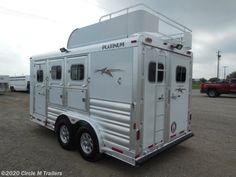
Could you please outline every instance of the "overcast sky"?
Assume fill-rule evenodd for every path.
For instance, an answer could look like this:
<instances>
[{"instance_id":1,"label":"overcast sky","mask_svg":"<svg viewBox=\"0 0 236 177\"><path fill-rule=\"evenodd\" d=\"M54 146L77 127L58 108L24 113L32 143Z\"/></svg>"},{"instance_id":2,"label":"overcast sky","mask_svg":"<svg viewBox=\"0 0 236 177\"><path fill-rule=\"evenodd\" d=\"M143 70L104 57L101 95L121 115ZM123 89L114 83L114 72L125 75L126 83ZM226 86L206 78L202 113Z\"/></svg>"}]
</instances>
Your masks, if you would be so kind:
<instances>
[{"instance_id":1,"label":"overcast sky","mask_svg":"<svg viewBox=\"0 0 236 177\"><path fill-rule=\"evenodd\" d=\"M29 58L33 55L57 50L62 47L66 47L68 38L70 34L74 29L97 22L100 16L110 12L114 11L139 3L144 3L158 11L188 27L193 30L193 43L194 63L193 78L199 78L203 77L208 78L216 76L216 61L217 63L216 53L218 49L222 52L222 57L220 63L220 76L223 77L223 66L228 66L226 70L228 75L231 71L236 71L236 0L154 0L147 0L143 1L139 0L56 0L0 0L0 74L16 75L29 74Z\"/></svg>"}]
</instances>

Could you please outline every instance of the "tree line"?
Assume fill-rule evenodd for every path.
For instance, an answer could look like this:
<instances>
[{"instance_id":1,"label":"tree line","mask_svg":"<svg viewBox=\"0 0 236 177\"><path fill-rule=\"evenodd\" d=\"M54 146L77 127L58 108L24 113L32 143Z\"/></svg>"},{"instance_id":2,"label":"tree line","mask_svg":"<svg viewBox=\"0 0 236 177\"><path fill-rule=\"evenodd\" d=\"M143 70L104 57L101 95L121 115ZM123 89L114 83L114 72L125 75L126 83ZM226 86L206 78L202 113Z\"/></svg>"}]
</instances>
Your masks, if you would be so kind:
<instances>
[{"instance_id":1,"label":"tree line","mask_svg":"<svg viewBox=\"0 0 236 177\"><path fill-rule=\"evenodd\" d=\"M199 81L201 83L212 82L216 82L220 81L220 79L216 77L212 77L214 78L211 78L208 80L204 78L200 78ZM233 72L226 76L226 80L230 80L232 78L236 78L236 71Z\"/></svg>"}]
</instances>

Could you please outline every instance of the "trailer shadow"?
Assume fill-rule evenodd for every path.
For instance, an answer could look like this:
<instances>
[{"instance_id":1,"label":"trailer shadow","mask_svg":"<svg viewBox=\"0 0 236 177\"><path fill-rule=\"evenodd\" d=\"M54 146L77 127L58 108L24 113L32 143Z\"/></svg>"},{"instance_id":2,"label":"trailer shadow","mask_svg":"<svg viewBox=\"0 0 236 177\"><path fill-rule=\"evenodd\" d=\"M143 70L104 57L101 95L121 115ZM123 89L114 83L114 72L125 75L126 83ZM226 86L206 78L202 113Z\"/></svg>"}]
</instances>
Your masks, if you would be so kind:
<instances>
[{"instance_id":1,"label":"trailer shadow","mask_svg":"<svg viewBox=\"0 0 236 177\"><path fill-rule=\"evenodd\" d=\"M187 153L187 154L192 153L192 149L187 147L187 146L182 145L178 145L176 146L171 148L164 151L160 154L151 158L138 166L132 166L126 163L107 155L103 155L102 159L97 164L105 167L115 171L119 171L120 172L122 176L147 176L147 174L151 171L156 171L158 175L158 171L162 171L167 167L176 165L172 163L178 162L178 158L179 160L183 155Z\"/></svg>"},{"instance_id":2,"label":"trailer shadow","mask_svg":"<svg viewBox=\"0 0 236 177\"><path fill-rule=\"evenodd\" d=\"M32 135L34 135L38 136L38 137L43 139L43 138L56 140L56 137L55 132L45 127L43 127L39 125L35 125L31 127L31 131Z\"/></svg>"},{"instance_id":3,"label":"trailer shadow","mask_svg":"<svg viewBox=\"0 0 236 177\"><path fill-rule=\"evenodd\" d=\"M236 98L236 94L230 94L226 95L222 95L216 98L222 98L220 99L224 98L235 99Z\"/></svg>"}]
</instances>

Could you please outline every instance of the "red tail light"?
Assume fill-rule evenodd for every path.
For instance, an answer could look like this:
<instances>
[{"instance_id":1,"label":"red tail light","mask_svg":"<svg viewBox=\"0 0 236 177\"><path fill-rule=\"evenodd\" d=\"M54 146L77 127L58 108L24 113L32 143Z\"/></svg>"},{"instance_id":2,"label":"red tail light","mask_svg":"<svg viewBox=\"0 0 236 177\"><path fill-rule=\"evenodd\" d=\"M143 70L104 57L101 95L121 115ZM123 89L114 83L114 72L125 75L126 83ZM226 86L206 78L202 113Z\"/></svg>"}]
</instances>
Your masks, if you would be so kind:
<instances>
[{"instance_id":1,"label":"red tail light","mask_svg":"<svg viewBox=\"0 0 236 177\"><path fill-rule=\"evenodd\" d=\"M123 153L123 151L114 147L112 147L112 150L118 152L119 153Z\"/></svg>"},{"instance_id":2,"label":"red tail light","mask_svg":"<svg viewBox=\"0 0 236 177\"><path fill-rule=\"evenodd\" d=\"M136 133L136 140L139 140L140 138L140 131L139 129Z\"/></svg>"}]
</instances>

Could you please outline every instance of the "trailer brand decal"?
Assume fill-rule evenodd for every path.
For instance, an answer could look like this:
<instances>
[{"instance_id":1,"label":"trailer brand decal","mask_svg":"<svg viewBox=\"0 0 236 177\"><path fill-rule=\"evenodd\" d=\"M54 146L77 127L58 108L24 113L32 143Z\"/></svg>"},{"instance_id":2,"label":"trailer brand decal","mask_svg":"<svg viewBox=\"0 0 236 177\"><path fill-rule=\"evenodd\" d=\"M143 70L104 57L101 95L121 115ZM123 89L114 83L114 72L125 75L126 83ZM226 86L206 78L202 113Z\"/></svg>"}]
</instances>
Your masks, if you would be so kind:
<instances>
[{"instance_id":1,"label":"trailer brand decal","mask_svg":"<svg viewBox=\"0 0 236 177\"><path fill-rule=\"evenodd\" d=\"M172 122L171 127L171 133L174 133L176 131L177 127L177 126L176 122Z\"/></svg>"},{"instance_id":2,"label":"trailer brand decal","mask_svg":"<svg viewBox=\"0 0 236 177\"><path fill-rule=\"evenodd\" d=\"M110 76L111 77L113 77L112 72L124 71L120 69L109 69L106 67L102 69L98 69L94 71L96 72L94 73L101 72L101 75L106 74Z\"/></svg>"},{"instance_id":3,"label":"trailer brand decal","mask_svg":"<svg viewBox=\"0 0 236 177\"><path fill-rule=\"evenodd\" d=\"M106 50L116 48L120 48L125 46L124 42L119 42L121 43L113 43L105 45L102 45L102 50Z\"/></svg>"},{"instance_id":4,"label":"trailer brand decal","mask_svg":"<svg viewBox=\"0 0 236 177\"><path fill-rule=\"evenodd\" d=\"M183 91L187 89L184 88L179 88L175 90L181 93L183 93Z\"/></svg>"}]
</instances>

